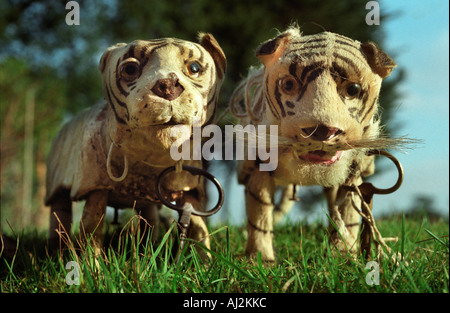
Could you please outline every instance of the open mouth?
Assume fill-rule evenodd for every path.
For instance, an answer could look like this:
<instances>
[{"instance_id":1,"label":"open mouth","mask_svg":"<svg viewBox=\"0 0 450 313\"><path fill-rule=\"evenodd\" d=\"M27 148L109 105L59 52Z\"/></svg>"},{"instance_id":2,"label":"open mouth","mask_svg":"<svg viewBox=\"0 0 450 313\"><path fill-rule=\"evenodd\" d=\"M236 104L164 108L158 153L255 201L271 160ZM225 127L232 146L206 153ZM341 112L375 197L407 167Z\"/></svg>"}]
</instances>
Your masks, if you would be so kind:
<instances>
[{"instance_id":1,"label":"open mouth","mask_svg":"<svg viewBox=\"0 0 450 313\"><path fill-rule=\"evenodd\" d=\"M299 156L302 160L308 161L315 164L330 165L334 163L339 160L340 156L342 155L342 151L338 151L333 155L331 155L327 152L323 150L316 150Z\"/></svg>"}]
</instances>

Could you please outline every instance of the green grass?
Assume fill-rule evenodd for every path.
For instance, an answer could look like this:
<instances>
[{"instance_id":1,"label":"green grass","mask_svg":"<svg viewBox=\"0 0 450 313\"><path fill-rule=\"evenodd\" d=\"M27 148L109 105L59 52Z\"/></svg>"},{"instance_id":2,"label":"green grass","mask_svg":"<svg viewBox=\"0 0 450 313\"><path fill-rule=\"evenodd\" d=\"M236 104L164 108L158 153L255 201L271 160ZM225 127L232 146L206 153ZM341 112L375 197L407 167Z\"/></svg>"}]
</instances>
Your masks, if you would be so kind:
<instances>
[{"instance_id":1,"label":"green grass","mask_svg":"<svg viewBox=\"0 0 450 313\"><path fill-rule=\"evenodd\" d=\"M397 266L388 262L380 263L379 285L366 285L366 277L372 269L366 269L366 260L333 255L330 251L327 228L320 225L285 225L275 228L275 242L277 261L273 264L266 264L259 258L252 260L245 258L245 227L219 227L211 229L212 260L207 265L202 261L195 247L205 249L199 244L191 241L184 252L182 265L177 266L171 262L171 249L176 236L173 228L166 232L158 242L153 245L149 241L141 240L132 223L128 223L119 238L119 230L110 233L105 241L107 247L101 256L95 258L92 246L74 247L65 251L62 255L47 256L45 235L34 232L25 232L19 236L19 249L12 258L0 260L1 292L69 292L162 292L225 293L236 292L251 293L411 293L449 293L449 256L448 221L429 222L425 217L404 220L400 217L377 221L377 225L385 237L399 237L398 243L388 242L394 253L403 251L404 260ZM73 267L65 268L69 261L78 262L80 269L80 285L67 285L66 276L71 274Z\"/></svg>"}]
</instances>

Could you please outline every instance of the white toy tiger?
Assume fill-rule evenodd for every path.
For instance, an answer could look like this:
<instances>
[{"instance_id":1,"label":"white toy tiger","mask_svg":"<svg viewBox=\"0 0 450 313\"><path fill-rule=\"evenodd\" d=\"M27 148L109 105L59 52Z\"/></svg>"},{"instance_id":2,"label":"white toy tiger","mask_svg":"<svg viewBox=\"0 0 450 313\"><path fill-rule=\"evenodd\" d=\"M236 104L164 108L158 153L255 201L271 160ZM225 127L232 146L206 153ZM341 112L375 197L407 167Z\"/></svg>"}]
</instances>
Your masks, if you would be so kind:
<instances>
[{"instance_id":1,"label":"white toy tiger","mask_svg":"<svg viewBox=\"0 0 450 313\"><path fill-rule=\"evenodd\" d=\"M333 228L331 242L341 251L356 251L360 215L352 208L352 193L338 189L340 185L361 184L362 177L374 173L373 156L366 156L369 149L384 148L395 142L381 134L378 99L382 80L389 75L396 65L392 59L373 43L362 43L340 35L328 32L302 37L298 28L292 27L276 37L261 44L256 51L257 56L263 64L261 68L251 71L247 78L237 87L230 101L230 109L239 118L242 125L277 125L279 142L278 151L278 167L272 171L260 171L257 165L261 160L247 160L239 163L239 182L246 185L246 206L248 221L248 241L246 251L251 256L260 251L264 260L273 261L275 256L272 244L273 232L274 207L288 212L293 202L290 198L294 185L324 185L331 218L335 220L337 216L346 223L339 230L344 241ZM274 196L277 186L284 186L283 195L279 204L275 205Z\"/></svg>"},{"instance_id":2,"label":"white toy tiger","mask_svg":"<svg viewBox=\"0 0 450 313\"><path fill-rule=\"evenodd\" d=\"M61 226L70 231L72 220L72 201L86 200L81 223L82 234L93 234L97 249L101 248L103 219L107 205L117 208L134 208L153 224L157 224L158 215L155 208L159 204L155 183L159 173L176 163L170 156L170 148L175 141L190 141L193 121L201 120L201 126L210 123L214 120L218 96L226 68L226 57L212 34L200 34L198 43L171 38L133 41L129 44L120 43L109 48L102 56L99 67L102 75L105 103L96 105L76 117L64 126L54 141L48 159L45 203L51 206L50 229L50 245L58 245L59 237L56 231ZM201 178L183 171L179 173L171 172L162 182L165 196L180 203L188 201L197 209L202 210L202 204L205 197ZM192 216L190 236L209 245L207 228L201 217ZM172 137L171 130L175 125L185 130ZM202 167L201 161L185 161L186 165Z\"/></svg>"}]
</instances>

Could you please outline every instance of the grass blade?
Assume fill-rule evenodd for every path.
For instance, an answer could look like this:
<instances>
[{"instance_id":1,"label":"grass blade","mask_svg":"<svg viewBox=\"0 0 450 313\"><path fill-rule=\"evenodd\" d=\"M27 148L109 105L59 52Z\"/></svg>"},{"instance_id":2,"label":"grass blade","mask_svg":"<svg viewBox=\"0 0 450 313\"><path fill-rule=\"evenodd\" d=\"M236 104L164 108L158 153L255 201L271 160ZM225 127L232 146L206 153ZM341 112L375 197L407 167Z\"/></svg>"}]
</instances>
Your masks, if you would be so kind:
<instances>
[{"instance_id":1,"label":"grass blade","mask_svg":"<svg viewBox=\"0 0 450 313\"><path fill-rule=\"evenodd\" d=\"M426 232L431 236L444 247L448 250L449 246L440 238L430 231L431 230L425 229Z\"/></svg>"}]
</instances>

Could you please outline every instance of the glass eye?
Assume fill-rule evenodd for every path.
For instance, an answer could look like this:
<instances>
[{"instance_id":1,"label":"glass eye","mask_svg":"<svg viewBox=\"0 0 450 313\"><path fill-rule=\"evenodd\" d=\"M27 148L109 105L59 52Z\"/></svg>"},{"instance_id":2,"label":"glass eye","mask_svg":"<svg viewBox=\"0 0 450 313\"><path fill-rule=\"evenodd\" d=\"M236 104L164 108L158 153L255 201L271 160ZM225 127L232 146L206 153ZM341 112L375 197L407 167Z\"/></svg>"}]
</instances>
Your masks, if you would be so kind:
<instances>
[{"instance_id":1,"label":"glass eye","mask_svg":"<svg viewBox=\"0 0 450 313\"><path fill-rule=\"evenodd\" d=\"M290 77L283 78L280 83L280 85L284 92L289 93L293 92L297 87L297 82L295 79L295 78L288 76Z\"/></svg>"},{"instance_id":2,"label":"glass eye","mask_svg":"<svg viewBox=\"0 0 450 313\"><path fill-rule=\"evenodd\" d=\"M123 79L127 81L132 81L136 79L139 75L139 64L135 61L128 61L121 65L120 70L120 74Z\"/></svg>"},{"instance_id":3,"label":"glass eye","mask_svg":"<svg viewBox=\"0 0 450 313\"><path fill-rule=\"evenodd\" d=\"M346 86L345 87L344 97L347 99L353 99L359 97L361 93L362 89L361 85L357 83L351 83Z\"/></svg>"},{"instance_id":4,"label":"glass eye","mask_svg":"<svg viewBox=\"0 0 450 313\"><path fill-rule=\"evenodd\" d=\"M187 68L189 75L193 75L198 74L201 70L201 66L195 61L188 64Z\"/></svg>"}]
</instances>

